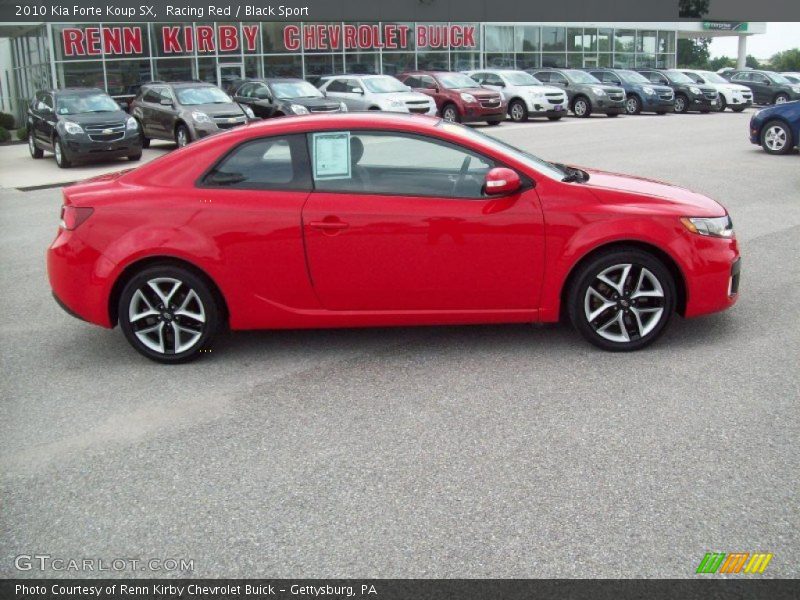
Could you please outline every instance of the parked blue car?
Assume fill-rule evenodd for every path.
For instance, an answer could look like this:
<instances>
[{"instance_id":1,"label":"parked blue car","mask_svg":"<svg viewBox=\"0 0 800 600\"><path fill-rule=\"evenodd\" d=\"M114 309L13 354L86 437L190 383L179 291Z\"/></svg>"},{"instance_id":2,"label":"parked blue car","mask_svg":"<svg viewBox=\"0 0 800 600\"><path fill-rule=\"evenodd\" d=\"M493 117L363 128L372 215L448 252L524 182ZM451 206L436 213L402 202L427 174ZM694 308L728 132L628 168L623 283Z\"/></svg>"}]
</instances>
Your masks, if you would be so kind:
<instances>
[{"instance_id":1,"label":"parked blue car","mask_svg":"<svg viewBox=\"0 0 800 600\"><path fill-rule=\"evenodd\" d=\"M800 145L800 101L794 101L773 106L759 111L752 116L750 122L750 139L751 143L762 146L765 151L770 154L787 154L795 147Z\"/></svg>"},{"instance_id":2,"label":"parked blue car","mask_svg":"<svg viewBox=\"0 0 800 600\"><path fill-rule=\"evenodd\" d=\"M675 95L672 87L655 84L639 73L632 70L604 68L583 68L588 72L604 83L621 87L626 91L626 101L625 105L627 114L634 115L643 112L653 112L659 114L664 114L668 112L674 112L675 102Z\"/></svg>"}]
</instances>

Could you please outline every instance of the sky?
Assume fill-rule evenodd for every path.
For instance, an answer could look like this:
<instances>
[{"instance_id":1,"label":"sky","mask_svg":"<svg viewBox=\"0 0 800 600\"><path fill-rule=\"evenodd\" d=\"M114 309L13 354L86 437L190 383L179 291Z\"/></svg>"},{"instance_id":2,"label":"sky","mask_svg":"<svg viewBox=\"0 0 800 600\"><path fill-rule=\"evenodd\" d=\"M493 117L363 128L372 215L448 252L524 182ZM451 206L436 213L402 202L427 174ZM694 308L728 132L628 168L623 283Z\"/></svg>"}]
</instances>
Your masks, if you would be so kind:
<instances>
[{"instance_id":1,"label":"sky","mask_svg":"<svg viewBox=\"0 0 800 600\"><path fill-rule=\"evenodd\" d=\"M758 58L769 58L779 51L795 48L800 48L800 23L796 22L791 23L783 22L767 22L767 34L749 36L747 40L747 53ZM737 57L738 40L737 36L714 38L710 46L711 57L715 58L720 56Z\"/></svg>"}]
</instances>

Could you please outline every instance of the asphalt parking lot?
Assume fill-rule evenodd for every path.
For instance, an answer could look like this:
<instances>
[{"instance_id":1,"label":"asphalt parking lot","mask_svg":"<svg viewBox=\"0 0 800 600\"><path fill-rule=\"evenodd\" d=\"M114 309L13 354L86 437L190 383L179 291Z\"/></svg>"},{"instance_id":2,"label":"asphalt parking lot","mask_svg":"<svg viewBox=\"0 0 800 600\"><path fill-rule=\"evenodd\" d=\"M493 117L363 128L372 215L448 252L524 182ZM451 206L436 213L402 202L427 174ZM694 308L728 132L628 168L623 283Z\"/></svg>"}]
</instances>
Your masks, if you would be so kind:
<instances>
[{"instance_id":1,"label":"asphalt parking lot","mask_svg":"<svg viewBox=\"0 0 800 600\"><path fill-rule=\"evenodd\" d=\"M42 572L14 570L15 555L41 553L64 558L193 558L195 577L692 577L705 552L771 552L775 555L763 577L800 577L800 374L800 155L770 156L747 141L748 113L648 116L508 124L482 130L549 159L664 180L713 196L729 207L741 245L743 269L740 303L726 313L694 320L676 319L664 337L647 351L613 355L592 348L567 326L507 326L242 333L224 337L207 360L175 367L157 366L133 352L119 331L105 331L70 318L51 300L43 254L56 231L61 191L0 189L0 328L3 377L0 408L0 471L2 475L0 577L43 576ZM134 573L146 576L189 575L180 572Z\"/></svg>"}]
</instances>

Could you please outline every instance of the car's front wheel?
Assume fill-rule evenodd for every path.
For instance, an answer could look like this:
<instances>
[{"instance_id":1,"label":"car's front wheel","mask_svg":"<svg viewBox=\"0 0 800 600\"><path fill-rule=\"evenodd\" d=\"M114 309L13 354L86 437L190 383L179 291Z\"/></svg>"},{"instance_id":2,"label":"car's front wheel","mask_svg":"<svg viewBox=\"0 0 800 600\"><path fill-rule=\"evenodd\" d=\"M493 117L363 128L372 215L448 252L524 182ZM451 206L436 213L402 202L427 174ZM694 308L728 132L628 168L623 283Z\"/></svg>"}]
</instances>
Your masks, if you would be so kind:
<instances>
[{"instance_id":1,"label":"car's front wheel","mask_svg":"<svg viewBox=\"0 0 800 600\"><path fill-rule=\"evenodd\" d=\"M119 322L126 338L138 352L155 361L165 363L181 363L196 359L203 351L208 351L218 328L220 311L218 303L208 283L201 277L182 267L170 265L148 267L131 278L123 288L118 305Z\"/></svg>"},{"instance_id":2,"label":"car's front wheel","mask_svg":"<svg viewBox=\"0 0 800 600\"><path fill-rule=\"evenodd\" d=\"M792 131L786 124L780 121L771 121L764 126L761 133L761 144L763 148L767 153L780 155L781 154L788 154L791 150L793 146Z\"/></svg>"},{"instance_id":3,"label":"car's front wheel","mask_svg":"<svg viewBox=\"0 0 800 600\"><path fill-rule=\"evenodd\" d=\"M568 298L568 312L573 325L587 340L596 346L608 351L628 351L640 349L652 343L663 331L675 310L676 296L674 279L662 262L650 254L638 249L630 248L601 253L582 266L573 279Z\"/></svg>"},{"instance_id":4,"label":"car's front wheel","mask_svg":"<svg viewBox=\"0 0 800 600\"><path fill-rule=\"evenodd\" d=\"M674 113L683 114L688 111L689 104L688 99L684 94L679 94L675 96Z\"/></svg>"},{"instance_id":5,"label":"car's front wheel","mask_svg":"<svg viewBox=\"0 0 800 600\"><path fill-rule=\"evenodd\" d=\"M33 131L28 132L28 146L31 157L35 159L41 159L44 153L42 149L38 148L36 145Z\"/></svg>"},{"instance_id":6,"label":"car's front wheel","mask_svg":"<svg viewBox=\"0 0 800 600\"><path fill-rule=\"evenodd\" d=\"M62 142L59 137L55 137L53 145L54 149L54 155L56 163L59 168L68 168L72 166L70 160L66 157Z\"/></svg>"},{"instance_id":7,"label":"car's front wheel","mask_svg":"<svg viewBox=\"0 0 800 600\"><path fill-rule=\"evenodd\" d=\"M721 94L720 93L718 100L718 110L719 112L723 112L725 111L727 107L727 103L725 97Z\"/></svg>"},{"instance_id":8,"label":"car's front wheel","mask_svg":"<svg viewBox=\"0 0 800 600\"><path fill-rule=\"evenodd\" d=\"M522 122L528 120L528 111L526 106L524 102L515 98L509 105L508 109L508 113L512 121L517 122Z\"/></svg>"},{"instance_id":9,"label":"car's front wheel","mask_svg":"<svg viewBox=\"0 0 800 600\"><path fill-rule=\"evenodd\" d=\"M774 103L777 104L782 104L786 103L790 101L790 99L788 95L784 93L780 93L775 96Z\"/></svg>"},{"instance_id":10,"label":"car's front wheel","mask_svg":"<svg viewBox=\"0 0 800 600\"><path fill-rule=\"evenodd\" d=\"M642 103L636 95L632 94L627 97L626 102L626 112L630 115L637 115L641 113L642 107Z\"/></svg>"},{"instance_id":11,"label":"car's front wheel","mask_svg":"<svg viewBox=\"0 0 800 600\"><path fill-rule=\"evenodd\" d=\"M456 106L452 104L446 104L442 110L442 116L443 120L451 122L460 122L461 119L458 110Z\"/></svg>"},{"instance_id":12,"label":"car's front wheel","mask_svg":"<svg viewBox=\"0 0 800 600\"><path fill-rule=\"evenodd\" d=\"M188 129L185 125L182 124L177 127L175 137L177 146L180 148L184 147L191 142L191 136Z\"/></svg>"},{"instance_id":13,"label":"car's front wheel","mask_svg":"<svg viewBox=\"0 0 800 600\"><path fill-rule=\"evenodd\" d=\"M576 99L573 105L573 112L577 117L581 118L585 118L590 116L592 111L591 105L587 99L580 97Z\"/></svg>"}]
</instances>

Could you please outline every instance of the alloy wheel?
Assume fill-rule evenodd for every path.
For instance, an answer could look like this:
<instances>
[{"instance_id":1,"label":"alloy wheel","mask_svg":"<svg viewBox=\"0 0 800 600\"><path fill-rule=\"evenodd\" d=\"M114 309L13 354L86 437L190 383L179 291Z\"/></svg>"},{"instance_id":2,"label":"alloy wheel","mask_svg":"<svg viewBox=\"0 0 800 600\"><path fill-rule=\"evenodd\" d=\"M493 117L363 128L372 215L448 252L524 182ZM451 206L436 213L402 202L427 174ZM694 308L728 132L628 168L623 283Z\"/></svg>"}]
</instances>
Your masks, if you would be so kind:
<instances>
[{"instance_id":1,"label":"alloy wheel","mask_svg":"<svg viewBox=\"0 0 800 600\"><path fill-rule=\"evenodd\" d=\"M63 160L62 150L60 142L56 141L54 145L54 154L57 165L61 165Z\"/></svg>"},{"instance_id":2,"label":"alloy wheel","mask_svg":"<svg viewBox=\"0 0 800 600\"><path fill-rule=\"evenodd\" d=\"M445 108L442 116L445 121L456 122L458 118L458 115L456 110L453 106L449 106Z\"/></svg>"},{"instance_id":3,"label":"alloy wheel","mask_svg":"<svg viewBox=\"0 0 800 600\"><path fill-rule=\"evenodd\" d=\"M573 111L577 116L582 117L587 114L587 106L585 100L577 100L574 106Z\"/></svg>"},{"instance_id":4,"label":"alloy wheel","mask_svg":"<svg viewBox=\"0 0 800 600\"><path fill-rule=\"evenodd\" d=\"M524 107L518 102L513 102L511 108L511 117L513 121L518 122L523 120L525 115Z\"/></svg>"},{"instance_id":5,"label":"alloy wheel","mask_svg":"<svg viewBox=\"0 0 800 600\"><path fill-rule=\"evenodd\" d=\"M28 145L31 155L34 155L36 149L33 134L34 133L30 133L28 137Z\"/></svg>"},{"instance_id":6,"label":"alloy wheel","mask_svg":"<svg viewBox=\"0 0 800 600\"><path fill-rule=\"evenodd\" d=\"M665 314L665 293L660 281L650 270L643 266L629 263L612 265L598 273L587 289L584 298L584 316L596 334L608 341L620 343L635 341L645 337L655 329Z\"/></svg>"},{"instance_id":7,"label":"alloy wheel","mask_svg":"<svg viewBox=\"0 0 800 600\"><path fill-rule=\"evenodd\" d=\"M777 96L775 100L775 104L783 104L788 102L789 100L788 96L784 95L785 94L781 94Z\"/></svg>"},{"instance_id":8,"label":"alloy wheel","mask_svg":"<svg viewBox=\"0 0 800 600\"><path fill-rule=\"evenodd\" d=\"M685 112L686 108L686 103L683 97L679 96L675 98L675 106L674 108L675 112L681 113Z\"/></svg>"},{"instance_id":9,"label":"alloy wheel","mask_svg":"<svg viewBox=\"0 0 800 600\"><path fill-rule=\"evenodd\" d=\"M135 336L142 345L154 352L165 355L180 354L193 348L202 338L207 326L206 308L197 292L185 282L171 277L156 277L148 280L133 293L128 306L128 320Z\"/></svg>"},{"instance_id":10,"label":"alloy wheel","mask_svg":"<svg viewBox=\"0 0 800 600\"><path fill-rule=\"evenodd\" d=\"M634 95L626 99L626 109L627 113L633 115L639 113L639 104L638 99Z\"/></svg>"},{"instance_id":11,"label":"alloy wheel","mask_svg":"<svg viewBox=\"0 0 800 600\"><path fill-rule=\"evenodd\" d=\"M177 134L177 144L179 148L185 147L188 143L188 134L187 130L183 127L179 127Z\"/></svg>"},{"instance_id":12,"label":"alloy wheel","mask_svg":"<svg viewBox=\"0 0 800 600\"><path fill-rule=\"evenodd\" d=\"M764 134L764 143L768 149L774 152L780 152L785 148L788 141L787 133L785 129L777 124L772 126L768 127Z\"/></svg>"}]
</instances>

